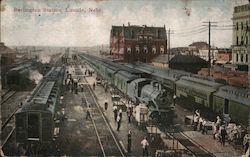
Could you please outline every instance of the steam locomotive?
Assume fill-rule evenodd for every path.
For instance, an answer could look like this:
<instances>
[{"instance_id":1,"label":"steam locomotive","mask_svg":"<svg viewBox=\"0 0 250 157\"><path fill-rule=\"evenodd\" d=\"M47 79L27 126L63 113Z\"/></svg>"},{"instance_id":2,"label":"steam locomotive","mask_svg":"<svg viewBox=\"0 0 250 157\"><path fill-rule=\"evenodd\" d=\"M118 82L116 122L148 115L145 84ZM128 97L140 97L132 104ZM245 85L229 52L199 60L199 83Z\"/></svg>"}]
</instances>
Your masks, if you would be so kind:
<instances>
[{"instance_id":1,"label":"steam locomotive","mask_svg":"<svg viewBox=\"0 0 250 157\"><path fill-rule=\"evenodd\" d=\"M117 64L107 60L103 60L97 57L88 55L83 53L80 57L84 58L97 72L98 75L101 75L101 77L108 81L125 94L133 101L137 104L142 103L146 104L149 111L149 115L148 116L157 121L160 121L166 123L172 123L173 121L174 115L173 100L171 95L162 84L157 81L148 78L147 74L140 71Z\"/></svg>"}]
</instances>

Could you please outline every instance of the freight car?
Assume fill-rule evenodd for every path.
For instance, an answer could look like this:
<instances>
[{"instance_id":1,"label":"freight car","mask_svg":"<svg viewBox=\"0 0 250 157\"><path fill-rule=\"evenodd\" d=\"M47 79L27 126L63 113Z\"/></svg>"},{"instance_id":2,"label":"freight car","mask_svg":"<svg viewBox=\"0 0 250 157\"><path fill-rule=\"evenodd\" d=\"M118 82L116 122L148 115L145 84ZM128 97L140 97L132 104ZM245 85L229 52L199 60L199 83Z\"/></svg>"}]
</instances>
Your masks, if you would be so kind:
<instances>
[{"instance_id":1,"label":"freight car","mask_svg":"<svg viewBox=\"0 0 250 157\"><path fill-rule=\"evenodd\" d=\"M20 145L28 145L32 143L38 143L42 145L50 143L53 139L54 125L55 111L57 103L59 100L60 91L60 87L62 83L62 79L64 75L64 69L60 67L53 67L47 75L42 79L23 104L23 106L17 111L15 115L16 137L16 142Z\"/></svg>"}]
</instances>

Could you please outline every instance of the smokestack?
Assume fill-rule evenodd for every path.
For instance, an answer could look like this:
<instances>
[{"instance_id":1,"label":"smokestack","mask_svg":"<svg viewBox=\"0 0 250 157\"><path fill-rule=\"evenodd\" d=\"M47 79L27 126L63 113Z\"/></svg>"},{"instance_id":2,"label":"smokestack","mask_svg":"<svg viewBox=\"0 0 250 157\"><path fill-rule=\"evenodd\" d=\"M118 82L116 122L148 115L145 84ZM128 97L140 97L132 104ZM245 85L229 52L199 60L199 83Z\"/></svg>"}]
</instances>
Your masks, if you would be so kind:
<instances>
[{"instance_id":1,"label":"smokestack","mask_svg":"<svg viewBox=\"0 0 250 157\"><path fill-rule=\"evenodd\" d=\"M128 26L130 26L130 22L128 22Z\"/></svg>"}]
</instances>

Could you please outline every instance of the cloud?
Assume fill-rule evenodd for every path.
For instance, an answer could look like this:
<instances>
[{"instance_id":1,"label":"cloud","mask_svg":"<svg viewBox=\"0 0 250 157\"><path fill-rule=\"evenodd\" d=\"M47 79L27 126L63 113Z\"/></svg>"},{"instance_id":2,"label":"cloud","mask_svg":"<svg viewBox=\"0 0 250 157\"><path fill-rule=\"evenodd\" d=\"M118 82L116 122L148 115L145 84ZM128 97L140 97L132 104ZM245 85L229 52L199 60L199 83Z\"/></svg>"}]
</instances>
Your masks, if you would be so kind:
<instances>
[{"instance_id":1,"label":"cloud","mask_svg":"<svg viewBox=\"0 0 250 157\"><path fill-rule=\"evenodd\" d=\"M110 30L112 25L119 25L126 24L129 22L133 25L161 26L166 25L166 29L170 28L175 33L171 35L171 47L180 46L187 46L193 41L208 41L208 32L204 31L200 33L197 33L202 28L203 22L209 20L218 22L218 24L231 24L234 3L223 2L218 3L218 7L202 6L195 3L190 3L183 5L178 4L177 8L172 6L177 5L172 1L157 3L149 2L144 4L139 1L135 2L128 1L121 4L115 1L102 1L98 2L92 1L78 1L76 0L71 2L67 1L59 2L61 1L42 1L44 2L30 0L32 3L17 3L17 0L12 0L13 4L6 4L6 11L3 12L1 16L1 40L8 45L42 45L65 46L89 46L109 43ZM229 47L232 42L232 31L228 30L214 31L212 29L212 43L216 46ZM20 13L14 12L14 7L22 8L23 6L27 8L60 8L64 12L48 13ZM102 11L91 13L89 11L78 13L80 12L71 12L65 13L63 9L68 8L76 9L83 8L87 10L90 8L98 8ZM192 10L188 16L185 7ZM221 3L227 6L220 6ZM195 33L185 33L194 31ZM115 6L107 6L112 4ZM181 33L185 35L180 36ZM166 4L165 6L161 4ZM137 7L132 6L137 5Z\"/></svg>"}]
</instances>

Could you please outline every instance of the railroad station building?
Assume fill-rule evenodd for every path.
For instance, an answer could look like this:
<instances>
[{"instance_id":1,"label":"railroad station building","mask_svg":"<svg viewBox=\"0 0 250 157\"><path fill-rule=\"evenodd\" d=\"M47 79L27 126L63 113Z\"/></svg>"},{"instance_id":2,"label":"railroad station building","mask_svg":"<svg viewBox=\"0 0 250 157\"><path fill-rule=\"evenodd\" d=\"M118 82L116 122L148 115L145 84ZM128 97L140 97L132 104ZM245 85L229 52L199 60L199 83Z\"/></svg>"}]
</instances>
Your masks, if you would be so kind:
<instances>
[{"instance_id":1,"label":"railroad station building","mask_svg":"<svg viewBox=\"0 0 250 157\"><path fill-rule=\"evenodd\" d=\"M233 19L232 17L234 27L233 32L233 46L232 44L233 50L233 56L232 54L233 60L233 64L239 65L238 66L239 68L237 69L242 70L247 70L247 68L249 60L250 45L249 40L249 33L250 13L250 5L248 4L245 5L237 6L234 8L233 17Z\"/></svg>"},{"instance_id":2,"label":"railroad station building","mask_svg":"<svg viewBox=\"0 0 250 157\"><path fill-rule=\"evenodd\" d=\"M149 27L145 25L141 26L131 25L128 22L128 26L122 25L124 26L112 26L112 27L110 35L110 52L114 59L115 58L121 59L127 62L132 62L136 61L147 62L151 62L153 58L161 54L165 54L167 51L167 37L166 32L165 25L162 27Z\"/></svg>"}]
</instances>

